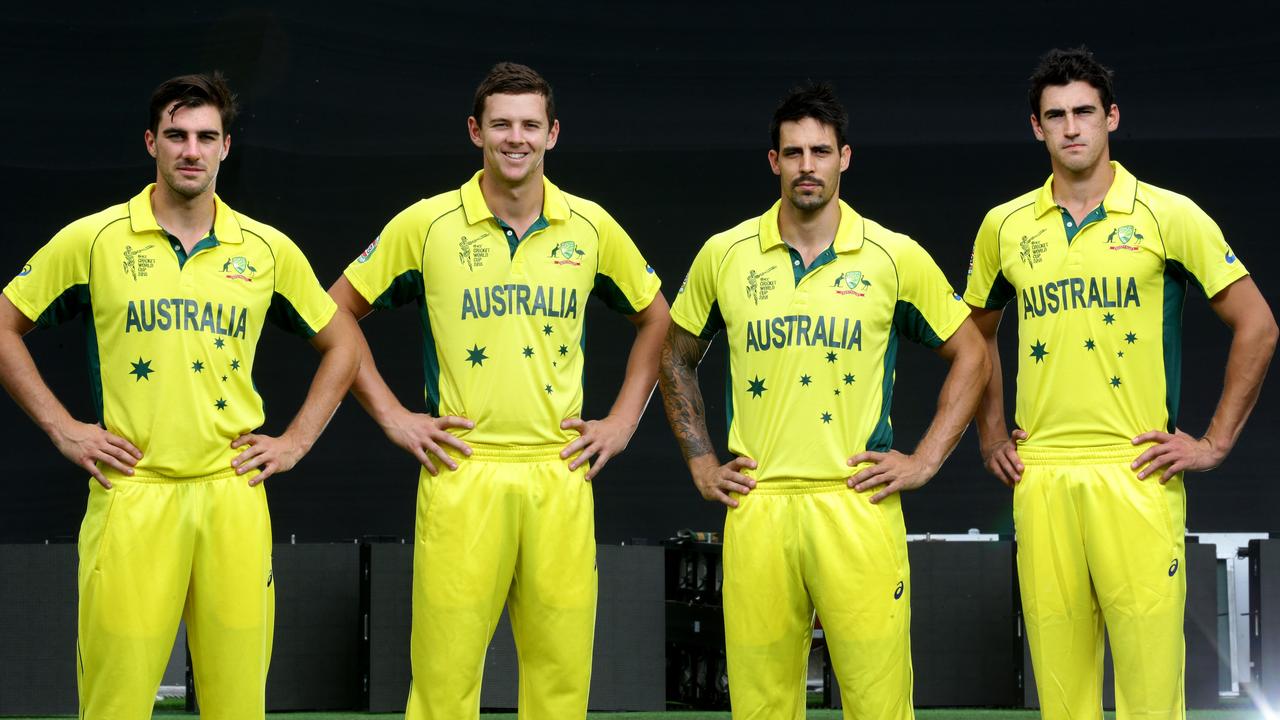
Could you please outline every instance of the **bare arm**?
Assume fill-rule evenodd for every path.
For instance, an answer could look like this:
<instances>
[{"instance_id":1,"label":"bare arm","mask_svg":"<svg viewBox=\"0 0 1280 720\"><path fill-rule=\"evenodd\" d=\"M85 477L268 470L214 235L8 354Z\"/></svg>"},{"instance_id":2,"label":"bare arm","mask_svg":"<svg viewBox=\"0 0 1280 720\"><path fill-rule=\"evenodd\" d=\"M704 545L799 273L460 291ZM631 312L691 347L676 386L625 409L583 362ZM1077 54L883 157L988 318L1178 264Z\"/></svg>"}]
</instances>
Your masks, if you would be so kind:
<instances>
[{"instance_id":1,"label":"bare arm","mask_svg":"<svg viewBox=\"0 0 1280 720\"><path fill-rule=\"evenodd\" d=\"M581 434L560 452L562 458L568 458L579 452L569 466L574 469L594 458L585 479L590 481L600 472L608 461L626 448L652 395L658 373L659 353L670 322L669 305L662 294L658 293L646 308L628 317L636 329L636 335L631 348L622 385L608 416L600 420L586 421L581 418L568 418L561 422L561 429L576 429Z\"/></svg>"},{"instance_id":2,"label":"bare arm","mask_svg":"<svg viewBox=\"0 0 1280 720\"><path fill-rule=\"evenodd\" d=\"M1209 301L1213 310L1234 332L1228 356L1222 394L1205 435L1197 440L1179 429L1173 434L1157 430L1144 433L1133 439L1134 445L1156 442L1132 463L1134 469L1142 468L1138 476L1144 478L1163 469L1160 482L1166 482L1178 472L1208 470L1218 466L1233 448L1256 402L1277 342L1277 326L1270 307L1251 278L1246 276L1226 287Z\"/></svg>"},{"instance_id":3,"label":"bare arm","mask_svg":"<svg viewBox=\"0 0 1280 720\"><path fill-rule=\"evenodd\" d=\"M740 473L740 469L757 467L755 461L740 457L723 466L719 464L706 424L704 402L697 376L697 367L711 343L694 335L673 322L662 347L660 365L659 384L668 421L675 435L699 491L705 499L718 501L735 508L739 503L727 493L747 494L756 482Z\"/></svg>"},{"instance_id":4,"label":"bare arm","mask_svg":"<svg viewBox=\"0 0 1280 720\"><path fill-rule=\"evenodd\" d=\"M991 373L986 383L975 420L978 429L980 450L985 466L1000 481L1011 488L1019 482L1024 468L1016 449L1016 443L1028 437L1026 432L1017 428L1010 435L1004 410L1002 368L997 340L997 331L1003 315L1003 309L990 310L971 306L971 317L984 339L991 366Z\"/></svg>"},{"instance_id":5,"label":"bare arm","mask_svg":"<svg viewBox=\"0 0 1280 720\"><path fill-rule=\"evenodd\" d=\"M438 473L437 462L456 470L457 464L442 446L450 445L464 455L470 455L471 449L461 440L447 431L448 427L472 428L475 424L464 418L449 416L437 418L427 414L411 412L401 404L379 373L368 345L360 333L359 338L360 363L351 390L371 418L380 426L391 441L411 454L434 476ZM343 275L327 291L340 308L346 310L357 320L364 319L373 308Z\"/></svg>"},{"instance_id":6,"label":"bare arm","mask_svg":"<svg viewBox=\"0 0 1280 720\"><path fill-rule=\"evenodd\" d=\"M50 438L58 450L70 461L89 472L104 487L109 489L112 485L97 466L100 461L126 475L133 475L133 466L143 455L131 442L107 431L97 424L82 423L74 419L42 379L22 337L35 325L14 306L7 297L0 295L0 383L26 413Z\"/></svg>"},{"instance_id":7,"label":"bare arm","mask_svg":"<svg viewBox=\"0 0 1280 720\"><path fill-rule=\"evenodd\" d=\"M302 405L284 432L278 437L252 433L243 434L231 443L232 448L246 447L231 463L239 475L255 469L261 471L248 481L250 485L257 485L272 475L291 470L312 447L332 417L357 372L363 339L354 319L346 310L339 308L327 325L311 338L310 343L321 354L321 360Z\"/></svg>"},{"instance_id":8,"label":"bare arm","mask_svg":"<svg viewBox=\"0 0 1280 720\"><path fill-rule=\"evenodd\" d=\"M942 388L933 420L911 456L896 452L863 452L849 459L849 465L854 466L866 462L874 463L849 479L849 485L859 491L884 485L870 500L875 503L898 491L919 488L932 478L955 447L973 416L991 369L982 335L971 320L967 320L935 351L951 364Z\"/></svg>"}]
</instances>

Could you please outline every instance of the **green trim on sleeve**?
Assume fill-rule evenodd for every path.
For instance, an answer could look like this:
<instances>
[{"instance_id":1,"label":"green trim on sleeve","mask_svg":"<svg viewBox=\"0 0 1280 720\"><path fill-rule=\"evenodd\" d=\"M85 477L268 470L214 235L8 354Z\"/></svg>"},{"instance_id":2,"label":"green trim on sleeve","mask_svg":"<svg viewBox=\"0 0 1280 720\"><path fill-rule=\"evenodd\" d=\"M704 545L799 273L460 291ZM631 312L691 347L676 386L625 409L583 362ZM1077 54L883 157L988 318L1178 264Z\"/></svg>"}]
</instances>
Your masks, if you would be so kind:
<instances>
[{"instance_id":1,"label":"green trim on sleeve","mask_svg":"<svg viewBox=\"0 0 1280 720\"><path fill-rule=\"evenodd\" d=\"M272 323L283 329L306 339L314 337L319 329L312 328L296 309L290 300L279 292L274 292L266 316Z\"/></svg>"},{"instance_id":2,"label":"green trim on sleeve","mask_svg":"<svg viewBox=\"0 0 1280 720\"><path fill-rule=\"evenodd\" d=\"M1012 284L1005 278L1002 271L998 271L987 294L983 305L984 309L992 310L1004 308L1008 303L1016 297L1016 291Z\"/></svg>"},{"instance_id":3,"label":"green trim on sleeve","mask_svg":"<svg viewBox=\"0 0 1280 720\"><path fill-rule=\"evenodd\" d=\"M626 295L611 277L602 273L597 273L591 294L599 298L612 310L625 315L633 315L638 312Z\"/></svg>"},{"instance_id":4,"label":"green trim on sleeve","mask_svg":"<svg viewBox=\"0 0 1280 720\"><path fill-rule=\"evenodd\" d=\"M898 300L895 306L893 325L909 339L931 348L936 348L942 344L943 340L934 330L927 320L912 303L904 300Z\"/></svg>"},{"instance_id":5,"label":"green trim on sleeve","mask_svg":"<svg viewBox=\"0 0 1280 720\"><path fill-rule=\"evenodd\" d=\"M40 327L49 328L71 319L83 311L89 310L91 306L89 287L87 284L78 284L67 288L56 298L35 318L34 323Z\"/></svg>"},{"instance_id":6,"label":"green trim on sleeve","mask_svg":"<svg viewBox=\"0 0 1280 720\"><path fill-rule=\"evenodd\" d=\"M411 269L402 273L389 283L385 290L370 303L371 307L382 309L389 309L422 299L424 292L423 280L421 271L417 269Z\"/></svg>"}]
</instances>

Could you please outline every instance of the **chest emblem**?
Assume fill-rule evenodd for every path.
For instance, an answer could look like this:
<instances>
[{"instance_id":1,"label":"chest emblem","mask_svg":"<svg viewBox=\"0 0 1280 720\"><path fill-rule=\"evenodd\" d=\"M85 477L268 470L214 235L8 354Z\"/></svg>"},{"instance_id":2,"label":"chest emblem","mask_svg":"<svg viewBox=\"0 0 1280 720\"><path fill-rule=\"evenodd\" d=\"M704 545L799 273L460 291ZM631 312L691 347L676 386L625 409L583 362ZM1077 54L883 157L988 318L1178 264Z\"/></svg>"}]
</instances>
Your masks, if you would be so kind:
<instances>
[{"instance_id":1,"label":"chest emblem","mask_svg":"<svg viewBox=\"0 0 1280 720\"><path fill-rule=\"evenodd\" d=\"M1048 250L1048 243L1037 239L1046 231L1042 229L1038 232L1029 236L1023 236L1019 244L1019 257L1021 261L1027 264L1029 268L1034 268L1035 264L1042 262L1044 253Z\"/></svg>"},{"instance_id":2,"label":"chest emblem","mask_svg":"<svg viewBox=\"0 0 1280 720\"><path fill-rule=\"evenodd\" d=\"M843 295L847 295L851 294L857 297L864 297L868 289L872 283L864 277L862 271L850 271L842 274L837 277L833 286L837 288L836 294Z\"/></svg>"},{"instance_id":3,"label":"chest emblem","mask_svg":"<svg viewBox=\"0 0 1280 720\"><path fill-rule=\"evenodd\" d=\"M764 271L750 270L747 277L746 292L748 297L752 299L753 303L758 304L762 300L767 299L768 295L776 286L776 281L766 276L777 268L777 266L772 266Z\"/></svg>"},{"instance_id":4,"label":"chest emblem","mask_svg":"<svg viewBox=\"0 0 1280 720\"><path fill-rule=\"evenodd\" d=\"M233 256L226 261L222 268L222 272L227 274L224 276L229 279L236 279L251 282L256 274L257 270L245 256Z\"/></svg>"},{"instance_id":5,"label":"chest emblem","mask_svg":"<svg viewBox=\"0 0 1280 720\"><path fill-rule=\"evenodd\" d=\"M135 251L130 245L126 245L123 252L123 271L136 281L141 277L147 277L149 269L155 265L155 260L148 257L144 254L155 246L149 245Z\"/></svg>"},{"instance_id":6,"label":"chest emblem","mask_svg":"<svg viewBox=\"0 0 1280 720\"><path fill-rule=\"evenodd\" d=\"M489 236L487 232L475 238L469 239L464 236L460 238L459 247L459 257L460 263L471 271L478 267L482 268L489 254L489 247L479 244L481 240Z\"/></svg>"},{"instance_id":7,"label":"chest emblem","mask_svg":"<svg viewBox=\"0 0 1280 720\"><path fill-rule=\"evenodd\" d=\"M564 241L555 245L551 253L550 257L554 259L554 264L559 265L570 265L577 266L582 263L578 261L585 256L585 252L577 247L575 241Z\"/></svg>"},{"instance_id":8,"label":"chest emblem","mask_svg":"<svg viewBox=\"0 0 1280 720\"><path fill-rule=\"evenodd\" d=\"M1144 237L1131 225L1124 225L1116 228L1109 234L1106 241L1109 250L1119 250L1136 251L1140 250L1141 243Z\"/></svg>"}]
</instances>

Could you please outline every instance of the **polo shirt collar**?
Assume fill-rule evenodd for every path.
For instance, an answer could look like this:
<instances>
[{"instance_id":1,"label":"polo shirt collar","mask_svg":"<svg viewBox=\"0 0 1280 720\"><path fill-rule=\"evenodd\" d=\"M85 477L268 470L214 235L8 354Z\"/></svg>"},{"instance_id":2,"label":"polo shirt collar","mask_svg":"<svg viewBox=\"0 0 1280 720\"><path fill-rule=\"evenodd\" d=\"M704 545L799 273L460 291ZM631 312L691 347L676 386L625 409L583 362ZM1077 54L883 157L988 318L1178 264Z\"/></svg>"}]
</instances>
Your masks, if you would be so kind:
<instances>
[{"instance_id":1,"label":"polo shirt collar","mask_svg":"<svg viewBox=\"0 0 1280 720\"><path fill-rule=\"evenodd\" d=\"M1113 181L1104 198L1102 205L1107 213L1117 213L1131 214L1134 210L1136 199L1137 179L1116 161L1110 161L1114 174ZM1053 175L1051 175L1036 194L1035 213L1038 219L1047 213L1058 208L1053 196Z\"/></svg>"},{"instance_id":2,"label":"polo shirt collar","mask_svg":"<svg viewBox=\"0 0 1280 720\"><path fill-rule=\"evenodd\" d=\"M475 173L470 180L460 188L464 213L468 224L473 225L495 217L487 205L480 186L480 181L484 171L480 170ZM568 221L571 214L570 208L564 193L544 176L542 180L544 193L542 214L550 223Z\"/></svg>"},{"instance_id":3,"label":"polo shirt collar","mask_svg":"<svg viewBox=\"0 0 1280 720\"><path fill-rule=\"evenodd\" d=\"M153 182L147 186L137 195L130 200L128 204L131 227L136 234L150 231L167 232L156 222L150 198L156 186ZM219 243L240 244L243 240L240 227L233 211L215 194L215 216L212 233Z\"/></svg>"},{"instance_id":4,"label":"polo shirt collar","mask_svg":"<svg viewBox=\"0 0 1280 720\"><path fill-rule=\"evenodd\" d=\"M864 219L842 200L838 200L840 211L840 219L833 244L835 252L840 253L860 249L864 241ZM760 249L763 253L776 246L784 244L779 228L778 219L781 203L780 199L761 217L759 232Z\"/></svg>"}]
</instances>

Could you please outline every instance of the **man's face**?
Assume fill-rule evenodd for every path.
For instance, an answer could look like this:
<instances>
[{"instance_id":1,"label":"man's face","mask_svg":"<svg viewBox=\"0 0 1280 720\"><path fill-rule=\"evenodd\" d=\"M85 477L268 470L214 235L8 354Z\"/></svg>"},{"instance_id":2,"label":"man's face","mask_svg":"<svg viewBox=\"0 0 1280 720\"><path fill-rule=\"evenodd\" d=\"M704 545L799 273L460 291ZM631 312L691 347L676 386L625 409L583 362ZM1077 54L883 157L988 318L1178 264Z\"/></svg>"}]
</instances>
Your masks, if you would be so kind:
<instances>
[{"instance_id":1,"label":"man's face","mask_svg":"<svg viewBox=\"0 0 1280 720\"><path fill-rule=\"evenodd\" d=\"M1115 104L1103 109L1100 92L1086 81L1074 81L1069 84L1045 87L1041 96L1039 116L1032 115L1031 122L1036 139L1044 141L1055 166L1076 173L1087 171L1108 159L1108 134L1119 126L1119 109Z\"/></svg>"},{"instance_id":2,"label":"man's face","mask_svg":"<svg viewBox=\"0 0 1280 720\"><path fill-rule=\"evenodd\" d=\"M229 152L230 138L224 133L219 109L212 105L207 104L194 107L184 107L171 114L172 105L161 113L159 127L155 133L149 130L144 134L148 151L157 161L158 182L163 182L175 193L188 199L193 199L210 190L214 185L221 162Z\"/></svg>"},{"instance_id":3,"label":"man's face","mask_svg":"<svg viewBox=\"0 0 1280 720\"><path fill-rule=\"evenodd\" d=\"M840 174L849 167L851 152L849 145L838 146L835 129L812 118L803 118L797 121L784 121L779 128L779 149L769 151L769 161L774 173L780 177L782 195L795 209L807 212L817 212L838 195Z\"/></svg>"},{"instance_id":4,"label":"man's face","mask_svg":"<svg viewBox=\"0 0 1280 720\"><path fill-rule=\"evenodd\" d=\"M509 185L520 185L532 177L540 177L545 152L555 146L559 129L558 121L549 124L546 109L546 100L542 95L530 93L517 95L495 94L485 98L482 118L468 117L468 127L472 142L483 151L484 168L487 174Z\"/></svg>"}]
</instances>

